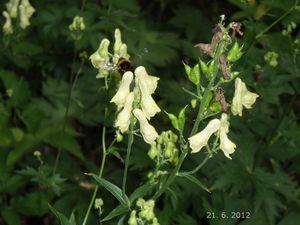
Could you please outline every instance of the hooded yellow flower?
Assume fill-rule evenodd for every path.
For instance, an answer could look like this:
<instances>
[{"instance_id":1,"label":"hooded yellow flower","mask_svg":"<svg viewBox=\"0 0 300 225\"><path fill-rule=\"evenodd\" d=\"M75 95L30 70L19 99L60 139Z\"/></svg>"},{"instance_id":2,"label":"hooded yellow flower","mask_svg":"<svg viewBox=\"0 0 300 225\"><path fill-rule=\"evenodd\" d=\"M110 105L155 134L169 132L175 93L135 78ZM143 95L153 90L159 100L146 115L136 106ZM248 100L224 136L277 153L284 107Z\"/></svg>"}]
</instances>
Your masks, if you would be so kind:
<instances>
[{"instance_id":1,"label":"hooded yellow flower","mask_svg":"<svg viewBox=\"0 0 300 225\"><path fill-rule=\"evenodd\" d=\"M218 119L212 119L208 124L202 131L196 134L189 138L188 138L190 145L191 149L192 149L191 153L196 153L200 151L203 147L207 145L209 139L212 134L219 130L220 126L220 120Z\"/></svg>"},{"instance_id":2,"label":"hooded yellow flower","mask_svg":"<svg viewBox=\"0 0 300 225\"><path fill-rule=\"evenodd\" d=\"M151 95L153 94L157 86L157 81L160 79L156 77L148 75L144 67L140 66L140 67L136 68L135 73L136 79L136 83L138 87L141 94L141 107L147 119L149 119L152 117L157 113L161 111L160 109L155 102Z\"/></svg>"},{"instance_id":3,"label":"hooded yellow flower","mask_svg":"<svg viewBox=\"0 0 300 225\"><path fill-rule=\"evenodd\" d=\"M20 0L10 0L6 5L7 11L10 17L12 18L16 18L18 14L18 7Z\"/></svg>"},{"instance_id":4,"label":"hooded yellow flower","mask_svg":"<svg viewBox=\"0 0 300 225\"><path fill-rule=\"evenodd\" d=\"M127 46L124 42L123 44L121 38L121 33L119 29L117 29L119 28L115 29L115 33L114 34L115 38L114 49L113 62L116 64L120 58L124 58L128 60L129 60L129 56L130 57L127 52Z\"/></svg>"},{"instance_id":5,"label":"hooded yellow flower","mask_svg":"<svg viewBox=\"0 0 300 225\"><path fill-rule=\"evenodd\" d=\"M114 102L117 106L119 111L124 105L128 94L129 94L130 90L130 85L133 79L133 73L129 71L125 73L124 74L122 78L120 86L117 92L111 100L110 102Z\"/></svg>"},{"instance_id":6,"label":"hooded yellow flower","mask_svg":"<svg viewBox=\"0 0 300 225\"><path fill-rule=\"evenodd\" d=\"M4 25L3 26L3 30L4 34L12 34L13 32L13 28L11 18L8 12L5 11L2 13L3 15L6 19L6 21Z\"/></svg>"},{"instance_id":7,"label":"hooded yellow flower","mask_svg":"<svg viewBox=\"0 0 300 225\"><path fill-rule=\"evenodd\" d=\"M115 127L118 127L121 133L123 133L127 131L129 127L130 123L131 113L133 107L132 106L134 99L134 93L132 92L127 95L125 103L123 110L119 113L116 120Z\"/></svg>"},{"instance_id":8,"label":"hooded yellow flower","mask_svg":"<svg viewBox=\"0 0 300 225\"><path fill-rule=\"evenodd\" d=\"M93 66L97 69L100 69L102 65L103 65L108 62L109 62L109 53L108 49L110 42L108 39L103 39L101 42L99 47L96 52L91 55L90 58L91 61Z\"/></svg>"},{"instance_id":9,"label":"hooded yellow flower","mask_svg":"<svg viewBox=\"0 0 300 225\"><path fill-rule=\"evenodd\" d=\"M237 115L242 116L242 114L243 106L248 109L252 108L252 106L255 102L258 95L255 93L248 91L245 84L240 78L236 78L235 83L235 91L234 96L232 102L231 110L233 114L233 115Z\"/></svg>"},{"instance_id":10,"label":"hooded yellow flower","mask_svg":"<svg viewBox=\"0 0 300 225\"><path fill-rule=\"evenodd\" d=\"M19 7L20 13L20 26L23 30L24 29L30 25L30 24L29 20L35 11L35 10L32 6L28 0L21 0L21 3Z\"/></svg>"},{"instance_id":11,"label":"hooded yellow flower","mask_svg":"<svg viewBox=\"0 0 300 225\"><path fill-rule=\"evenodd\" d=\"M209 139L212 134L218 131L219 132L220 140L220 148L223 152L227 158L231 159L230 154L234 153L236 146L227 136L227 134L229 131L229 125L228 118L227 114L223 113L221 117L221 120L217 119L215 119L211 120L205 128L200 132L189 138L189 143L192 150L191 153L195 153L199 152L202 148L208 144Z\"/></svg>"},{"instance_id":12,"label":"hooded yellow flower","mask_svg":"<svg viewBox=\"0 0 300 225\"><path fill-rule=\"evenodd\" d=\"M134 109L133 112L134 116L138 119L140 126L140 131L142 135L145 142L149 144L151 144L155 142L155 141L158 137L159 136L154 127L148 123L147 119L143 111L139 109Z\"/></svg>"},{"instance_id":13,"label":"hooded yellow flower","mask_svg":"<svg viewBox=\"0 0 300 225\"><path fill-rule=\"evenodd\" d=\"M228 118L227 114L223 113L221 117L220 124L219 135L220 133L220 148L223 152L227 158L231 159L232 158L228 155L234 153L236 146L232 141L231 142L227 136L228 131L229 133L229 125Z\"/></svg>"}]
</instances>

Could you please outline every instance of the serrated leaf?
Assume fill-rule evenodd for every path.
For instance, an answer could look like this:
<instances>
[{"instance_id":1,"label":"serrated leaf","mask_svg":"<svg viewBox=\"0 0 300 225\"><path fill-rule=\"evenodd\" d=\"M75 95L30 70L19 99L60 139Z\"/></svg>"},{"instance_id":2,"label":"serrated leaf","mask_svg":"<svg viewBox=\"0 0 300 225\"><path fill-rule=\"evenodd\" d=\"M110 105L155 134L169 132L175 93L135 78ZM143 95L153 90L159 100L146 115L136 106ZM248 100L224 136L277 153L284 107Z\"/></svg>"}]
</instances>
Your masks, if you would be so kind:
<instances>
[{"instance_id":1,"label":"serrated leaf","mask_svg":"<svg viewBox=\"0 0 300 225\"><path fill-rule=\"evenodd\" d=\"M101 185L113 195L124 207L126 207L130 206L130 202L127 196L123 196L122 190L117 186L110 182L94 174L91 174L92 177Z\"/></svg>"}]
</instances>

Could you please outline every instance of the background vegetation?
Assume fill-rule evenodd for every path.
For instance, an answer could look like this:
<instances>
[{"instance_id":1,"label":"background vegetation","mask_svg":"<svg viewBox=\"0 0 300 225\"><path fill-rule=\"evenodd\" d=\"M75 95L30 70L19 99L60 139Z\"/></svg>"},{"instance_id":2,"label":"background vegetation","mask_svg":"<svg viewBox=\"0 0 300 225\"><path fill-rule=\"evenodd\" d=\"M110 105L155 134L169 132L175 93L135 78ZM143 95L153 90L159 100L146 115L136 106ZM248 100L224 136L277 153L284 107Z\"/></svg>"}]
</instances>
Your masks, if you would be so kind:
<instances>
[{"instance_id":1,"label":"background vegetation","mask_svg":"<svg viewBox=\"0 0 300 225\"><path fill-rule=\"evenodd\" d=\"M300 179L300 88L299 58L300 40L299 29L300 13L294 0L231 0L225 1L193 0L159 0L151 1L124 0L104 1L86 0L70 0L44 1L30 0L36 11L31 20L31 25L25 30L16 27L12 35L1 34L0 49L0 207L0 224L17 225L41 224L45 225L58 223L48 207L49 203L68 217L74 211L77 222L81 224L95 185L91 178L83 174L89 172L98 173L101 157L101 132L103 124L112 127L115 116L112 112L109 119L104 120L104 105L109 101L108 94L101 89L103 80L95 79L96 73L91 64L81 53L85 51L89 55L96 50L101 39L105 37L111 38L116 27L120 28L134 65L144 65L150 73L160 77L156 98L160 107L176 114L192 98L181 89L190 85L186 79L182 62L193 64L204 55L193 46L198 42L210 42L213 26L218 22L220 14L225 14L229 20L243 23L244 36L237 39L244 47L244 54L237 67L248 86L260 96L253 109L246 112L244 117L234 117L231 121L231 137L238 146L232 160L225 159L221 153L209 161L196 176L211 190L209 194L194 184L178 178L172 188L175 193L167 192L157 204L156 213L161 224L165 225L174 224L186 225L207 224L274 225L295 225L300 219L299 185ZM154 164L147 155L148 147L140 138L133 145L128 189L133 190L145 179ZM117 144L114 155L109 156L104 172L103 177L118 185L122 183L123 160L126 144ZM75 15L83 15L86 26L81 39L74 42L68 27ZM214 212L219 215L223 212L251 212L251 219L207 219L207 212ZM101 189L98 195L104 200L104 213L108 212L118 204L106 190ZM161 113L154 120L155 126L160 132L170 125L166 115ZM203 159L204 153L190 156L183 168L191 169ZM116 132L111 127L107 132L107 143L111 142ZM97 213L93 211L88 224L97 224ZM70 85L77 73L76 85ZM57 152L61 152L60 159L56 162ZM5 5L3 0L0 9L4 11ZM0 17L0 23L4 25L4 17ZM118 224L116 220L106 224ZM70 88L73 94L69 100ZM38 150L42 156L33 153Z\"/></svg>"}]
</instances>

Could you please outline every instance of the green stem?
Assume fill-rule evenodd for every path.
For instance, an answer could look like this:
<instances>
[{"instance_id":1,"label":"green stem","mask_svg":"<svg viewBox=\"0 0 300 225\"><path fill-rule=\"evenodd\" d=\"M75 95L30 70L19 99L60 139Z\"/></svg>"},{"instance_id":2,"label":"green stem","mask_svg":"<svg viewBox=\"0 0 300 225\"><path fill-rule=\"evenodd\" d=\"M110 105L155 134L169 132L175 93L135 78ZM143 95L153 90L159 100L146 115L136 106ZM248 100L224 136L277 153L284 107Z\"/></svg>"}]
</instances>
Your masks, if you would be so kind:
<instances>
[{"instance_id":1,"label":"green stem","mask_svg":"<svg viewBox=\"0 0 300 225\"><path fill-rule=\"evenodd\" d=\"M102 130L102 143L103 149L101 165L100 167L98 176L101 177L102 177L103 172L106 159L106 146L105 142L106 132L106 127L104 126ZM85 225L88 219L90 212L95 200L99 187L100 186L96 186L95 190L94 191L90 202L86 213L82 225Z\"/></svg>"},{"instance_id":2,"label":"green stem","mask_svg":"<svg viewBox=\"0 0 300 225\"><path fill-rule=\"evenodd\" d=\"M293 6L287 11L284 13L277 19L271 24L258 34L257 34L255 38L258 39L265 33L267 32L274 26L279 22L285 17L293 10L294 10L295 6L298 4L298 0L297 0Z\"/></svg>"},{"instance_id":3,"label":"green stem","mask_svg":"<svg viewBox=\"0 0 300 225\"><path fill-rule=\"evenodd\" d=\"M126 186L128 170L129 163L130 157L132 146L134 139L133 128L133 124L131 124L130 127L128 138L127 155L126 153L125 163L125 167L123 176L122 189L123 196L125 199L126 193Z\"/></svg>"},{"instance_id":4,"label":"green stem","mask_svg":"<svg viewBox=\"0 0 300 225\"><path fill-rule=\"evenodd\" d=\"M102 142L102 158L100 167L98 175L101 179L103 173L104 167L106 160L107 153L106 144L106 128L107 127L103 126L102 131L102 136L101 140ZM94 191L90 202L86 213L82 225L85 225L88 219L90 212L95 200L99 187L100 186L96 186ZM108 86L107 77L105 77L105 86L106 90L108 90ZM104 118L106 118L108 111L107 107L105 107ZM112 145L111 143L110 147Z\"/></svg>"},{"instance_id":5,"label":"green stem","mask_svg":"<svg viewBox=\"0 0 300 225\"><path fill-rule=\"evenodd\" d=\"M74 67L74 65L77 53L76 46L75 48L73 58L73 60L70 77L69 84L69 90L67 100L66 111L65 109L64 120L62 130L63 134L65 133L69 112L71 101L72 94L77 81L80 74L81 74L83 63L84 65L84 61L82 61L80 67L77 72L73 81ZM61 154L62 149L59 146L58 152L56 156L55 162L53 170L53 174L55 174L59 163L59 161Z\"/></svg>"},{"instance_id":6,"label":"green stem","mask_svg":"<svg viewBox=\"0 0 300 225\"><path fill-rule=\"evenodd\" d=\"M218 73L218 68L219 64L217 60L215 62L214 68L214 72L213 76L204 92L203 96L196 119L195 123L194 123L190 136L194 135L197 131L199 127L200 122L203 120L203 116L205 108L204 102L205 103L206 102L206 98L207 98L210 91L213 86L216 77ZM160 197L161 193L162 195L172 183L178 174L179 171L182 165L184 160L186 157L188 153L188 147L185 145L181 147L182 152L179 158L178 163L166 181L161 188L157 191L153 197L154 200ZM220 49L217 50L216 58L218 59L220 54ZM208 159L207 158L201 167L205 164Z\"/></svg>"},{"instance_id":7,"label":"green stem","mask_svg":"<svg viewBox=\"0 0 300 225\"><path fill-rule=\"evenodd\" d=\"M186 175L190 175L195 173L202 168L211 157L212 157L211 154L207 154L205 158L203 160L197 167L190 171L186 172L182 172L179 174Z\"/></svg>"}]
</instances>

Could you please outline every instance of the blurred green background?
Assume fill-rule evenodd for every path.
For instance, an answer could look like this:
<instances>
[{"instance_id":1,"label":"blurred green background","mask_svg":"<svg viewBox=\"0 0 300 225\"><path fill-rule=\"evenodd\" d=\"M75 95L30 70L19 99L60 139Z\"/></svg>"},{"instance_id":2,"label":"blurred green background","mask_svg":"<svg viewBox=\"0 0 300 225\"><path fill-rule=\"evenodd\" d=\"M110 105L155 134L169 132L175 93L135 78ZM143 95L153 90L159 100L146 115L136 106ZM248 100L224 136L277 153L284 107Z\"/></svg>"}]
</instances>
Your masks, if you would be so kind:
<instances>
[{"instance_id":1,"label":"blurred green background","mask_svg":"<svg viewBox=\"0 0 300 225\"><path fill-rule=\"evenodd\" d=\"M103 80L95 78L97 72L88 61L78 56L85 50L89 56L97 49L101 39L105 37L112 39L115 28L120 28L134 65L144 65L150 74L160 77L156 98L160 107L175 114L192 99L181 88L191 86L185 75L182 62L193 64L204 56L194 45L200 42L209 42L212 36L212 30L222 13L226 15L228 21L242 22L244 35L236 40L244 47L244 55L234 68L250 89L260 96L253 109L245 111L242 117L231 117L231 138L238 146L232 161L225 159L221 153L209 161L197 175L202 182L211 189L209 194L195 185L179 178L172 186L173 192L167 192L157 203L156 212L161 225L196 225L205 224L234 225L297 225L300 220L299 184L300 180L300 90L299 56L300 42L299 28L300 12L295 0L234 0L222 1L200 0L102 0L66 0L46 1L30 0L36 11L30 20L31 25L24 31L14 21L14 32L11 36L1 33L0 50L0 224L13 225L50 225L58 223L48 207L48 202L68 217L74 211L77 222L81 224L95 185L84 173L91 172L97 173L101 158L101 131L103 125L109 126L107 142L111 142L116 132L112 127L115 116L113 111L108 119L103 120L104 108L110 99L107 93L102 90ZM128 191L133 190L143 182L153 167L153 163L147 155L148 147L138 138L132 152ZM116 144L115 156L109 156L103 177L118 185L122 183L123 160L126 143ZM76 15L83 16L86 27L80 40L74 41L68 27ZM223 212L230 216L234 212L250 212L250 219L227 219L207 218L209 211L219 215ZM98 195L104 199L104 213L108 213L118 202L106 191L101 189ZM158 131L168 129L170 124L165 114L161 112L153 121ZM188 157L183 169L192 169L203 160L204 152ZM69 102L70 81L80 67L80 73ZM55 158L60 149L61 155L56 172L52 172L55 165ZM98 220L94 210L88 224L97 224ZM42 165L33 153L37 150L41 152ZM5 1L1 1L0 10L5 10ZM69 104L67 120L64 112ZM116 219L106 224L118 224ZM1 16L0 25L6 20ZM272 58L268 58L268 52L272 52ZM228 87L228 94L234 91Z\"/></svg>"}]
</instances>

